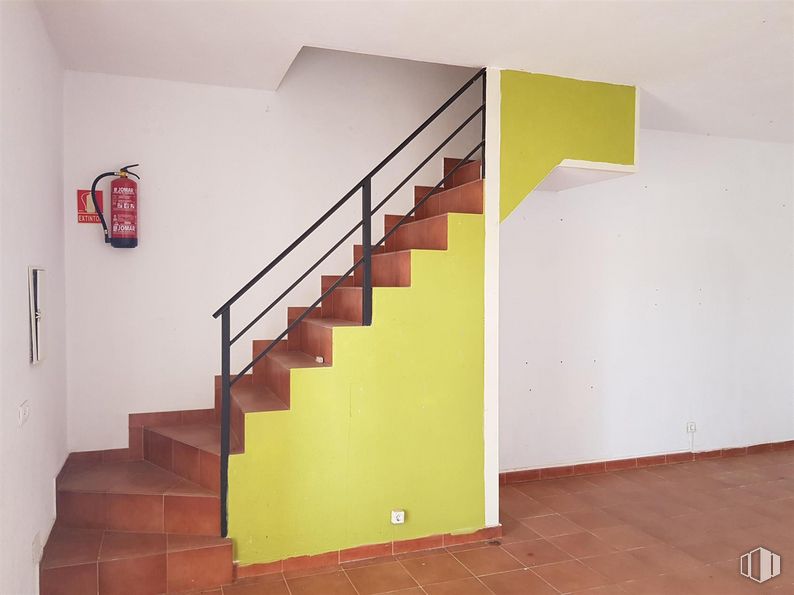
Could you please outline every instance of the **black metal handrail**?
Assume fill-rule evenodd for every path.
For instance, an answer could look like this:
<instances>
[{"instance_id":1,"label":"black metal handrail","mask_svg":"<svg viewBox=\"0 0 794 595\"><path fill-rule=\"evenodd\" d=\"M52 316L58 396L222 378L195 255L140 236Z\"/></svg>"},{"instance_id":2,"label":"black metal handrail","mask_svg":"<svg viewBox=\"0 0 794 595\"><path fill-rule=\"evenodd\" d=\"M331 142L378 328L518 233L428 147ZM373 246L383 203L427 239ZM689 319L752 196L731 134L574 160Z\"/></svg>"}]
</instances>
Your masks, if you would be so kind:
<instances>
[{"instance_id":1,"label":"black metal handrail","mask_svg":"<svg viewBox=\"0 0 794 595\"><path fill-rule=\"evenodd\" d=\"M231 387L269 353L325 299L359 268L363 266L362 279L362 325L369 326L372 321L372 249L380 246L397 231L430 196L441 188L447 180L479 150L481 154L482 173L484 178L485 168L485 108L486 82L485 69L481 69L459 89L357 184L229 299L213 314L214 318L221 317L221 451L220 471L221 535L225 538L228 532L227 517L228 465L230 439ZM361 205L363 218L273 301L232 337L231 332L231 307L309 236L345 204L360 189L362 194ZM362 256L274 339L238 373L232 377L230 364L231 346L279 303L340 246L358 230L362 228ZM372 245L371 230L372 217L420 170L478 115L482 115L482 140L464 157L376 243ZM372 178L459 98L468 89L481 78L482 82L482 104L470 115L404 179L372 209Z\"/></svg>"}]
</instances>

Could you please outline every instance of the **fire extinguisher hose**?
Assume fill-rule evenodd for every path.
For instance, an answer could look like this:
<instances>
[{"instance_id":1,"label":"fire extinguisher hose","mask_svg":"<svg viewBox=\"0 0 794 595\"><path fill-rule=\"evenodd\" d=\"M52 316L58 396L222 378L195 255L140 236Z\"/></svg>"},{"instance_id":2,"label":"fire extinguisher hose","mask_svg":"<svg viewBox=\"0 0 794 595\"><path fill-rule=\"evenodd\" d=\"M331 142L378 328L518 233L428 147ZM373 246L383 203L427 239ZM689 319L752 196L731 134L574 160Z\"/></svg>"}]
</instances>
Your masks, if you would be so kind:
<instances>
[{"instance_id":1,"label":"fire extinguisher hose","mask_svg":"<svg viewBox=\"0 0 794 595\"><path fill-rule=\"evenodd\" d=\"M131 175L139 179L141 178L136 173L129 171L129 168L138 166L140 164L133 164L122 167L119 171L113 171L102 173L94 179L91 189L91 196L95 211L98 215L103 229L105 243L110 243L110 238L106 221L102 211L99 207L96 197L96 188L98 184L103 178L111 176L119 176L126 177L127 175Z\"/></svg>"}]
</instances>

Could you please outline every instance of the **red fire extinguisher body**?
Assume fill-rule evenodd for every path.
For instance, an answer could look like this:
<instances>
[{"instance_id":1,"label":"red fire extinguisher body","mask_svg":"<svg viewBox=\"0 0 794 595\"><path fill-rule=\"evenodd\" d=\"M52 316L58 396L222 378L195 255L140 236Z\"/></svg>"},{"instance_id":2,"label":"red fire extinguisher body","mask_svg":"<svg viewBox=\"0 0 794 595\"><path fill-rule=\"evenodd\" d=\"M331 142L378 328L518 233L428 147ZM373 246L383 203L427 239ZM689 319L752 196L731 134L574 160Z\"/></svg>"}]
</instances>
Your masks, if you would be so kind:
<instances>
[{"instance_id":1,"label":"red fire extinguisher body","mask_svg":"<svg viewBox=\"0 0 794 595\"><path fill-rule=\"evenodd\" d=\"M127 177L120 177L111 182L111 246L118 248L134 248L138 245L137 230L137 212L138 208L137 191L137 182Z\"/></svg>"}]
</instances>

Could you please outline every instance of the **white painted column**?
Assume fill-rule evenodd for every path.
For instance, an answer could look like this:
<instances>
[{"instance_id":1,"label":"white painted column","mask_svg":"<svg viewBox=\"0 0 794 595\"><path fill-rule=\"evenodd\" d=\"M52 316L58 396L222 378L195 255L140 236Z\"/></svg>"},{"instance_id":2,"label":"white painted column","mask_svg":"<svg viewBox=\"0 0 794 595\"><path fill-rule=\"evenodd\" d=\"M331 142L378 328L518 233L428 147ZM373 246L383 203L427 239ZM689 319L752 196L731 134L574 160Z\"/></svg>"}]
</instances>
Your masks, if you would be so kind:
<instances>
[{"instance_id":1,"label":"white painted column","mask_svg":"<svg viewBox=\"0 0 794 595\"><path fill-rule=\"evenodd\" d=\"M498 526L499 522L499 263L500 185L499 180L500 158L500 115L501 109L500 70L496 68L487 68L486 104L486 121L485 224L485 358L484 393L485 513L486 526Z\"/></svg>"}]
</instances>

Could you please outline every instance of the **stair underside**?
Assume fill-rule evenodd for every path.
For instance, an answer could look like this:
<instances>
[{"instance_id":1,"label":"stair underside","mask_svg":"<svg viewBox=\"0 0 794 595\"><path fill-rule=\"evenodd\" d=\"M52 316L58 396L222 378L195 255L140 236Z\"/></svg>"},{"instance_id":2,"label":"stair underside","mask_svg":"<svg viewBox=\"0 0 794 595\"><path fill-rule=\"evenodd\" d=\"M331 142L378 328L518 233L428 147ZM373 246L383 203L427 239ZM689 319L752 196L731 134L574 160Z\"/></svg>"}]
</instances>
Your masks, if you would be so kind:
<instances>
[{"instance_id":1,"label":"stair underside","mask_svg":"<svg viewBox=\"0 0 794 595\"><path fill-rule=\"evenodd\" d=\"M107 462L77 458L66 463L57 481L57 521L46 547L41 566L42 595L73 593L118 593L155 594L207 589L232 582L232 542L219 538L220 414L220 378L215 379L215 410L132 415L129 426L142 431L144 460ZM246 414L290 409L291 369L328 367L333 364L333 329L360 325L362 313L361 268L344 281L282 341L231 388L231 453L244 452ZM448 213L483 213L483 189L479 160L462 165L441 190L435 191L387 241L373 251L373 287L408 287L411 283L411 250L447 250ZM385 214L386 233L404 217ZM415 204L433 190L429 187L415 187ZM304 313L305 308L288 308L288 324ZM323 275L320 286L323 292L340 278ZM253 341L254 357L270 344L268 340ZM460 160L444 159L445 176ZM353 246L354 262L361 257L361 246Z\"/></svg>"}]
</instances>

